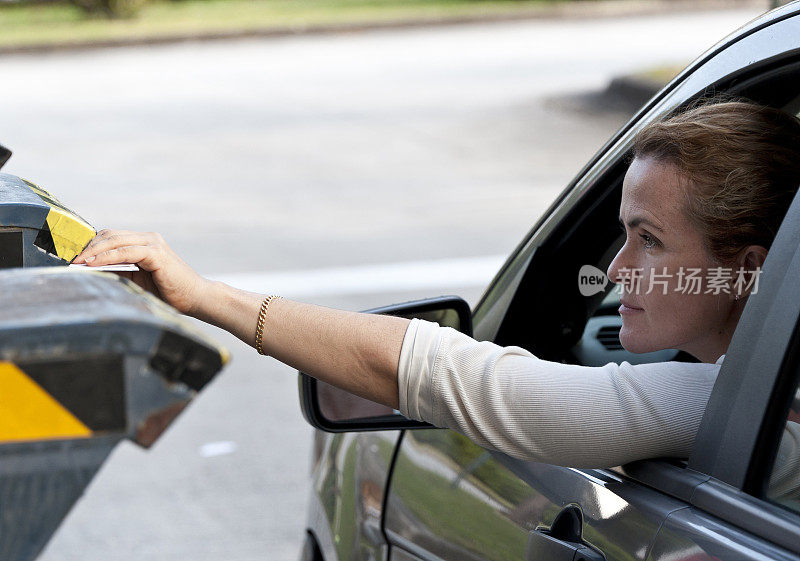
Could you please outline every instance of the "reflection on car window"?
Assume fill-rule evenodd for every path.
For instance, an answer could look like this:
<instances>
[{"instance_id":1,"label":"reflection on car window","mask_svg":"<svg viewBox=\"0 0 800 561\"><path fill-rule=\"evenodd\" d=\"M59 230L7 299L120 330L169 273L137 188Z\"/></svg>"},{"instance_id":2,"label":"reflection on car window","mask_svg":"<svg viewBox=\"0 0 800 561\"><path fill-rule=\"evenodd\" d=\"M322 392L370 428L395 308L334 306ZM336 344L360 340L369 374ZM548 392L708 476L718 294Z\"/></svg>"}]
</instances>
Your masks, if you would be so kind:
<instances>
[{"instance_id":1,"label":"reflection on car window","mask_svg":"<svg viewBox=\"0 0 800 561\"><path fill-rule=\"evenodd\" d=\"M787 416L787 420L769 482L767 493L768 498L800 514L800 385L795 390L793 399Z\"/></svg>"}]
</instances>

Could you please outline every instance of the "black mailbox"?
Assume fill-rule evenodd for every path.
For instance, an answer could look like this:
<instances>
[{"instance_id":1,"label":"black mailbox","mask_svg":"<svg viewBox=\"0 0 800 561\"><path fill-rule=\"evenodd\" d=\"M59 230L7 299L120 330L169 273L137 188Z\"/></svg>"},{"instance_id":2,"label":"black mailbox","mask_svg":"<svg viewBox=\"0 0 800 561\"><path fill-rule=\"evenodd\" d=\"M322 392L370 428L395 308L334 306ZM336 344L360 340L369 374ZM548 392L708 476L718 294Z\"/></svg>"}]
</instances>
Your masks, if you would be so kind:
<instances>
[{"instance_id":1,"label":"black mailbox","mask_svg":"<svg viewBox=\"0 0 800 561\"><path fill-rule=\"evenodd\" d=\"M92 226L75 213L62 205L58 200L45 190L19 177L0 172L0 269L20 267L29 267L66 265L76 257L94 236L96 232Z\"/></svg>"}]
</instances>

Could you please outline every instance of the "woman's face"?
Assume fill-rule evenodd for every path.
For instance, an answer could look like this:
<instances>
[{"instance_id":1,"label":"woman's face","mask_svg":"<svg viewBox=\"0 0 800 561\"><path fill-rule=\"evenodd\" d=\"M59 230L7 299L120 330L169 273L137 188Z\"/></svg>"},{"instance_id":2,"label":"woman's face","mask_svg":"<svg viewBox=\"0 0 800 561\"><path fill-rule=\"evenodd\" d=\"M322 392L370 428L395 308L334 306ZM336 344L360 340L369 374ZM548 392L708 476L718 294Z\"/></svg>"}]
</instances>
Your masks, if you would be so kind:
<instances>
[{"instance_id":1,"label":"woman's face","mask_svg":"<svg viewBox=\"0 0 800 561\"><path fill-rule=\"evenodd\" d=\"M686 201L691 192L688 179L674 166L648 157L634 159L624 179L620 216L627 239L608 268L609 279L622 285L620 312L623 322L620 334L621 343L629 351L639 353L671 348L684 350L704 362L714 362L726 349L738 317L732 317L735 308L732 295L714 287L711 268L720 267L709 253L704 237L688 217ZM727 265L730 274L736 274L731 265Z\"/></svg>"}]
</instances>

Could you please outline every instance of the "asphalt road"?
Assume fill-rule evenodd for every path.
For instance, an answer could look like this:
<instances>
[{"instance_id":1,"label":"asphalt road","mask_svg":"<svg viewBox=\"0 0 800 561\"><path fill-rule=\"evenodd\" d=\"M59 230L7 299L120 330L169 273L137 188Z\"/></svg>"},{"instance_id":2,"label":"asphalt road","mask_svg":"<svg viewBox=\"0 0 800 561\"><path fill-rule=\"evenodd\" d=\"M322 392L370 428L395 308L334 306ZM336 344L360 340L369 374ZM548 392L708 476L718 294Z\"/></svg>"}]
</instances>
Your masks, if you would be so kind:
<instances>
[{"instance_id":1,"label":"asphalt road","mask_svg":"<svg viewBox=\"0 0 800 561\"><path fill-rule=\"evenodd\" d=\"M580 94L601 90L612 76L654 64L686 62L756 14L739 10L588 21L542 21L168 46L1 58L0 140L16 151L6 170L40 183L97 226L159 231L199 271L245 286L350 309L445 293L459 293L474 303L497 266L581 165L629 115L581 105ZM242 561L297 558L303 526L312 431L300 417L293 372L223 333L209 328L233 353L232 363L148 453L128 444L119 446L45 551L41 561L146 560Z\"/></svg>"}]
</instances>

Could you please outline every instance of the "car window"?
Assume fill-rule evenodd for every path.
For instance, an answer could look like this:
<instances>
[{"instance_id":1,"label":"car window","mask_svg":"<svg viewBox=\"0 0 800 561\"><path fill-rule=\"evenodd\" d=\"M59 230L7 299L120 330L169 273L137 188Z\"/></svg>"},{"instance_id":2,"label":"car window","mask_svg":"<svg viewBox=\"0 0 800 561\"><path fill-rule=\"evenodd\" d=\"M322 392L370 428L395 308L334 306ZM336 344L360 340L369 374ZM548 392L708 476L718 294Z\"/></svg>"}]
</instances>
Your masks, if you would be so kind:
<instances>
[{"instance_id":1,"label":"car window","mask_svg":"<svg viewBox=\"0 0 800 561\"><path fill-rule=\"evenodd\" d=\"M796 385L791 395L788 413L771 473L768 482L766 493L768 499L794 511L800 514L800 385Z\"/></svg>"}]
</instances>

